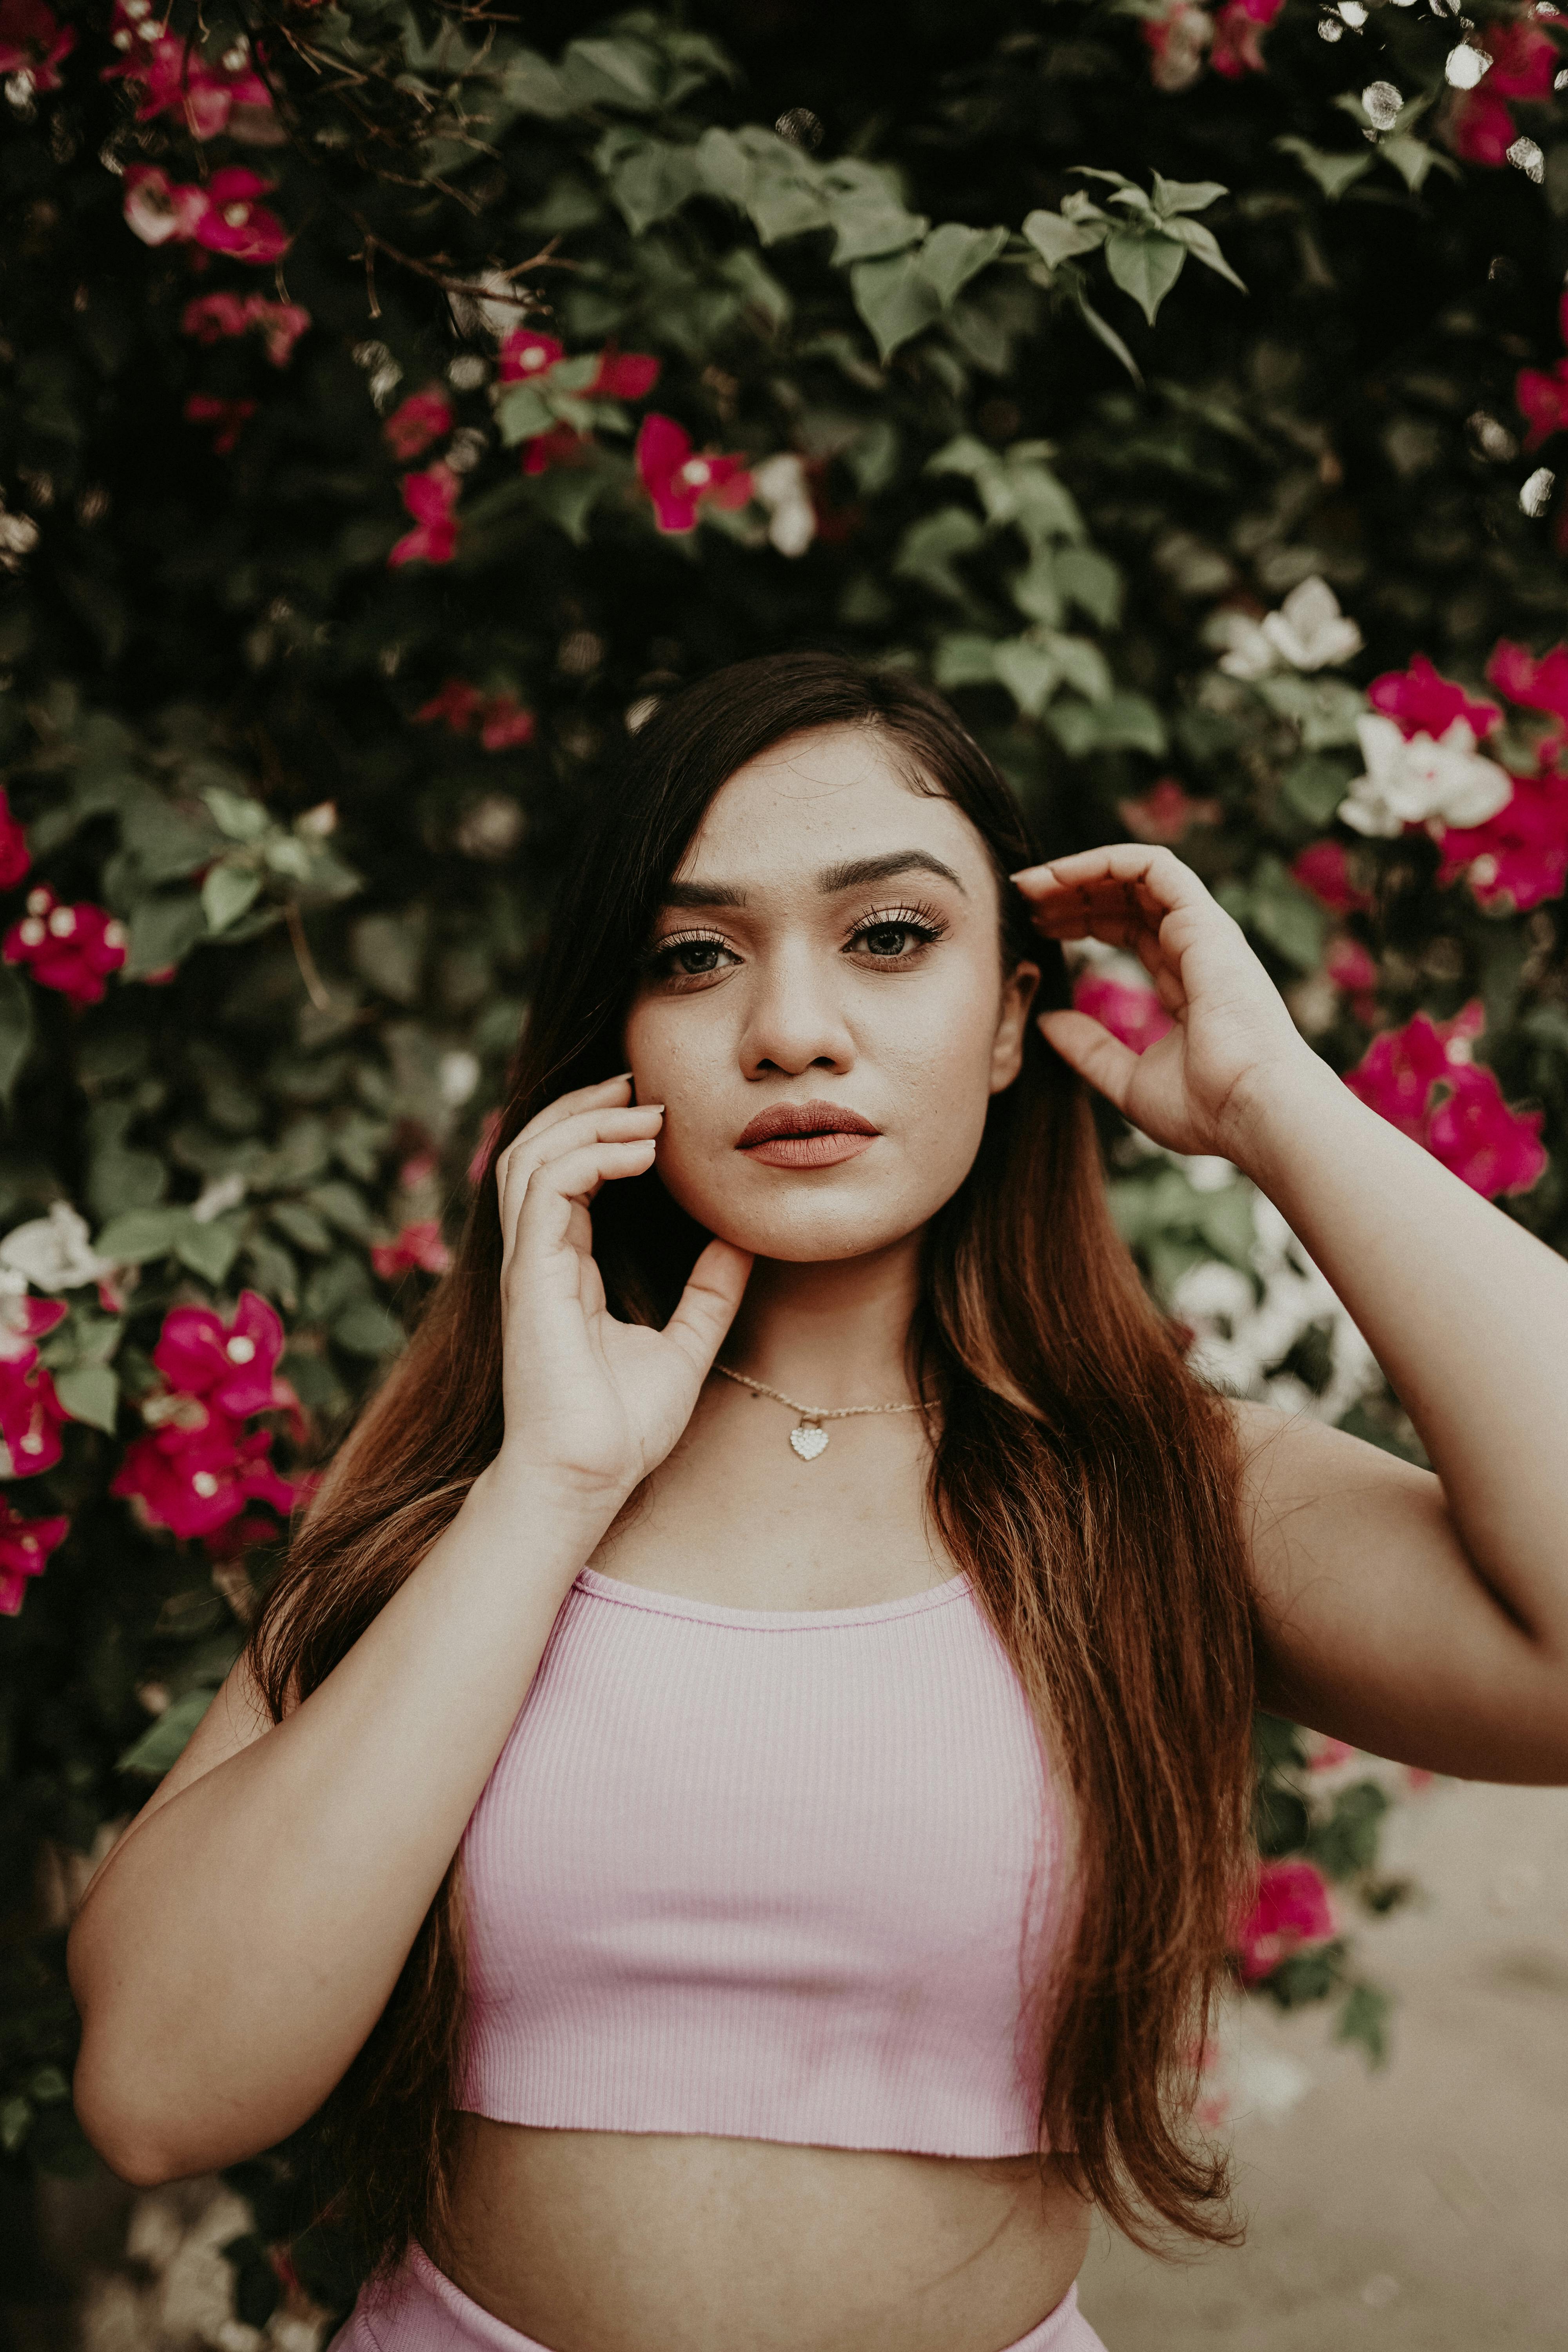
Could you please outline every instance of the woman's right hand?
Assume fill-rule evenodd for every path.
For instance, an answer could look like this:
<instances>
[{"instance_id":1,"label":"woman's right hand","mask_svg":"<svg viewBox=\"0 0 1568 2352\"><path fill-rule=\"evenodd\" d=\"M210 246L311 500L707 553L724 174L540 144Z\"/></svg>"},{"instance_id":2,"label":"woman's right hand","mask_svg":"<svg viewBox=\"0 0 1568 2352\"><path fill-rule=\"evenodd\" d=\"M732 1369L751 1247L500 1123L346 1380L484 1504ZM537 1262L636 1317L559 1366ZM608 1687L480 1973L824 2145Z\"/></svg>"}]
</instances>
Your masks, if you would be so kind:
<instances>
[{"instance_id":1,"label":"woman's right hand","mask_svg":"<svg viewBox=\"0 0 1568 2352\"><path fill-rule=\"evenodd\" d=\"M702 1250L674 1314L662 1330L620 1321L607 1312L604 1285L593 1255L590 1204L603 1183L642 1174L652 1165L663 1107L633 1105L631 1079L625 1076L568 1093L541 1111L500 1154L495 1167L503 1243L501 1276L504 1433L500 1461L560 1487L607 1518L675 1446L742 1297L752 1260L747 1252L717 1239Z\"/></svg>"}]
</instances>

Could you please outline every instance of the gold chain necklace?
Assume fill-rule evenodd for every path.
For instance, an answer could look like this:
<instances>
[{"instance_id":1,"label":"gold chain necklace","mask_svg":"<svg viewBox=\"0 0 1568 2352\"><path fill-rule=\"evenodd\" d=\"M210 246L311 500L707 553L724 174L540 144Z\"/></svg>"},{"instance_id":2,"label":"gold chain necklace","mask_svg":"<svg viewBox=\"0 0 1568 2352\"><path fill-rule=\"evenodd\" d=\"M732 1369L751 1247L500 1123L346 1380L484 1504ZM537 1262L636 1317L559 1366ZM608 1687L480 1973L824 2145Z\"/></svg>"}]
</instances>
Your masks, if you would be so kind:
<instances>
[{"instance_id":1,"label":"gold chain necklace","mask_svg":"<svg viewBox=\"0 0 1568 2352\"><path fill-rule=\"evenodd\" d=\"M819 1425L824 1422L859 1415L906 1412L921 1410L926 1400L834 1409L812 1408L760 1381L716 1362L711 1368L723 1376L761 1394L784 1404L801 1417L797 1424L789 1433L789 1444L799 1458L809 1463L818 1457L829 1444L827 1432Z\"/></svg>"}]
</instances>

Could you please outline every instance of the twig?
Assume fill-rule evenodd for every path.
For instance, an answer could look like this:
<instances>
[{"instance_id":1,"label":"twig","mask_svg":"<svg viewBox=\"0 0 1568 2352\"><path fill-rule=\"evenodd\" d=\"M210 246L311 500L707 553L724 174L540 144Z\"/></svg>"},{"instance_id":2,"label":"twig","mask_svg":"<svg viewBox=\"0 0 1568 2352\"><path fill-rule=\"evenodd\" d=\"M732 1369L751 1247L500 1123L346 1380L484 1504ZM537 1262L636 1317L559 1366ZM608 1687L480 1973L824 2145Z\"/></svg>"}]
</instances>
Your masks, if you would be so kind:
<instances>
[{"instance_id":1,"label":"twig","mask_svg":"<svg viewBox=\"0 0 1568 2352\"><path fill-rule=\"evenodd\" d=\"M304 985L315 1009L323 1013L332 1010L334 1002L323 982L310 947L298 905L290 898L286 903L286 916L292 947Z\"/></svg>"}]
</instances>

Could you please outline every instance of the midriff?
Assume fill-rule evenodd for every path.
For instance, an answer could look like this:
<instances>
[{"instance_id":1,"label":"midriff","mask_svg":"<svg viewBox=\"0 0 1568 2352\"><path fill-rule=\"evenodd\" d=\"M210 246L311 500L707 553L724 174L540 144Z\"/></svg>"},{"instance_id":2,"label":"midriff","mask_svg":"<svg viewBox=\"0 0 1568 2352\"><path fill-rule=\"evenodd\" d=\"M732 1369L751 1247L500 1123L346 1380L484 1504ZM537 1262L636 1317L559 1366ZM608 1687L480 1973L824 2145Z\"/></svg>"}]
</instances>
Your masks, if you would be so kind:
<instances>
[{"instance_id":1,"label":"midriff","mask_svg":"<svg viewBox=\"0 0 1568 2352\"><path fill-rule=\"evenodd\" d=\"M553 2352L1002 2352L1037 2326L1068 2292L1087 2253L1090 2208L1063 2183L1054 2159L973 2159L716 2137L539 2129L464 2113L455 2185L456 2242L447 2274L479 2305Z\"/></svg>"}]
</instances>

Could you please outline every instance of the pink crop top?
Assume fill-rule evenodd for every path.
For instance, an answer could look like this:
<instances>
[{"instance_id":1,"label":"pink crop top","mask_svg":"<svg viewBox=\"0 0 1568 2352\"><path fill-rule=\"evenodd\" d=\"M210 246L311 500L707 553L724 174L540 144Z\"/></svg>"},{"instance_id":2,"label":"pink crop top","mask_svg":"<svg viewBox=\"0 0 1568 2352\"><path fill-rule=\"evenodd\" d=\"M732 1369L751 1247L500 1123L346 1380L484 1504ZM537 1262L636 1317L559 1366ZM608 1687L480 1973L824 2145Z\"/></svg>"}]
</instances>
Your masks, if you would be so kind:
<instances>
[{"instance_id":1,"label":"pink crop top","mask_svg":"<svg viewBox=\"0 0 1568 2352\"><path fill-rule=\"evenodd\" d=\"M651 1591L584 1570L563 1605L532 1684L463 1834L471 2020L459 2106L511 2124L620 2132L706 2135L970 2157L1023 2154L1037 2147L1040 2068L1029 1997L1061 1922L1059 1801L1020 1682L963 1576L892 1603L833 1612L773 1613L720 1607Z\"/></svg>"}]
</instances>

